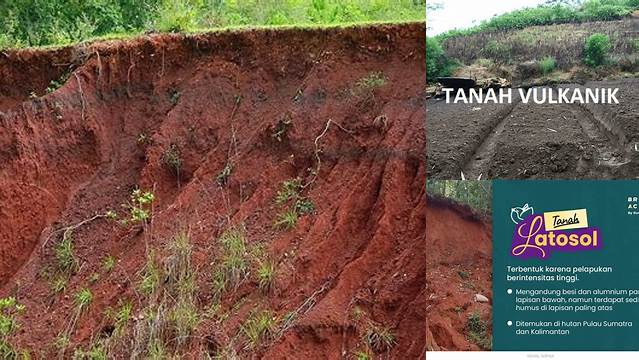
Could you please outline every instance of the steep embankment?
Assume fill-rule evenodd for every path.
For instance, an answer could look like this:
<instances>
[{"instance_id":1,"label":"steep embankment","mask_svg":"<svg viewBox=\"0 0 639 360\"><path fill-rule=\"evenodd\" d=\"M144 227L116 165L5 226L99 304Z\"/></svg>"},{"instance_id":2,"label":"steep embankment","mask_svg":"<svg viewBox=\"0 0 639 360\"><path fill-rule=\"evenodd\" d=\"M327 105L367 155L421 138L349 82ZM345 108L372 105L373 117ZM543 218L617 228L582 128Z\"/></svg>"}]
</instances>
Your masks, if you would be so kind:
<instances>
[{"instance_id":1,"label":"steep embankment","mask_svg":"<svg viewBox=\"0 0 639 360\"><path fill-rule=\"evenodd\" d=\"M15 296L26 308L16 319L22 326L8 339L15 347L43 354L72 354L75 347L96 347L118 358L144 355L161 348L165 353L256 356L266 358L337 358L363 351L391 358L421 356L424 346L425 269L424 256L425 216L425 141L423 96L424 62L424 24L321 30L253 31L195 35L153 35L130 41L107 42L49 51L27 50L0 54L0 296ZM132 190L138 187L155 194L148 225L123 225ZM240 265L230 269L222 234L240 228L246 249L233 253ZM177 263L196 285L183 300L184 289L172 289ZM285 181L294 184L297 177L304 187L295 186L292 197L303 202L277 204L275 200ZM175 254L175 237L184 231L190 240L187 261ZM267 286L260 286L259 264L274 263L274 275ZM133 310L125 322L107 310L130 301ZM193 304L195 322L182 321L182 304ZM155 268L164 268L151 290L143 285ZM224 290L215 287L216 273L228 271ZM290 229L272 226L288 210ZM258 312L271 325L254 332ZM52 79L65 84L45 96ZM91 302L75 295L84 288L92 294ZM115 222L101 216L111 211L118 213ZM80 224L64 236L65 227Z\"/></svg>"},{"instance_id":2,"label":"steep embankment","mask_svg":"<svg viewBox=\"0 0 639 360\"><path fill-rule=\"evenodd\" d=\"M492 226L467 208L443 199L429 197L427 202L426 217L428 230L426 238L427 296L426 306L427 322L427 349L431 351L458 351L486 349L490 346L492 327L492 254ZM487 297L491 302L485 303L476 301L477 294ZM480 333L477 328L485 327L485 333ZM478 316L474 323L469 320L472 316Z\"/></svg>"}]
</instances>

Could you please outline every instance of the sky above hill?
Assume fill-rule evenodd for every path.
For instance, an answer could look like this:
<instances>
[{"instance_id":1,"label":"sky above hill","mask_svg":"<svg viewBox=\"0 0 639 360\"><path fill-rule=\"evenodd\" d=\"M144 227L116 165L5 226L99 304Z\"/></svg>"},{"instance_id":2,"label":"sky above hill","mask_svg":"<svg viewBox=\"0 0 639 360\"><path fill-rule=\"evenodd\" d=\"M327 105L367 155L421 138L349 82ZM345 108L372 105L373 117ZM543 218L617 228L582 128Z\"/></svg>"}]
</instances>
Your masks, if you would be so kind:
<instances>
[{"instance_id":1,"label":"sky above hill","mask_svg":"<svg viewBox=\"0 0 639 360\"><path fill-rule=\"evenodd\" d=\"M514 10L526 7L534 7L546 1L544 0L510 0L506 1L502 0L428 0L428 4L441 3L443 7L437 10L427 10L427 17L428 35L434 35L454 29L462 29L477 25L483 20L489 19L493 16Z\"/></svg>"}]
</instances>

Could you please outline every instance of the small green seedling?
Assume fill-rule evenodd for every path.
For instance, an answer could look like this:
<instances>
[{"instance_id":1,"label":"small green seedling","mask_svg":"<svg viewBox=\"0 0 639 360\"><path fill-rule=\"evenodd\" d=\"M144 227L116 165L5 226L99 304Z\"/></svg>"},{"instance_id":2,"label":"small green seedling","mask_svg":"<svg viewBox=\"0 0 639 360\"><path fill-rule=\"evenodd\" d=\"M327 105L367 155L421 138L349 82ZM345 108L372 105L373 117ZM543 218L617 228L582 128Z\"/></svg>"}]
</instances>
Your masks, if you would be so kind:
<instances>
[{"instance_id":1,"label":"small green seedling","mask_svg":"<svg viewBox=\"0 0 639 360\"><path fill-rule=\"evenodd\" d=\"M294 228L297 223L298 219L298 213L293 208L279 214L274 224L275 228L290 230Z\"/></svg>"},{"instance_id":2,"label":"small green seedling","mask_svg":"<svg viewBox=\"0 0 639 360\"><path fill-rule=\"evenodd\" d=\"M151 216L151 206L155 198L153 193L148 191L143 191L140 189L136 189L131 193L129 204L123 204L123 207L129 209L130 217L121 221L125 225L131 223L133 224L142 223L146 224Z\"/></svg>"}]
</instances>

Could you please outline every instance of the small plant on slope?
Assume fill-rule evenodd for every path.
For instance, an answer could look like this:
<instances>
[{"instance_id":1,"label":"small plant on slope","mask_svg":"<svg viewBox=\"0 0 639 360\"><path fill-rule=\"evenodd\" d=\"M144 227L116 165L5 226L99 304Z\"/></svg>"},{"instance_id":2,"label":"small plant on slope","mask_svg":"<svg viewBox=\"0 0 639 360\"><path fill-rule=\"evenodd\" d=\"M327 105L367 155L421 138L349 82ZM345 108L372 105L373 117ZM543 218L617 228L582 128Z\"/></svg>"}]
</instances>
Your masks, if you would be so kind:
<instances>
[{"instance_id":1,"label":"small plant on slope","mask_svg":"<svg viewBox=\"0 0 639 360\"><path fill-rule=\"evenodd\" d=\"M292 126L292 120L288 114L279 119L277 124L271 135L272 138L277 140L278 142L282 142L286 137L289 130Z\"/></svg>"},{"instance_id":2,"label":"small plant on slope","mask_svg":"<svg viewBox=\"0 0 639 360\"><path fill-rule=\"evenodd\" d=\"M298 197L302 187L301 180L300 178L294 178L296 179L287 180L282 183L281 188L277 193L275 200L276 205L281 205L285 203L291 199L295 199Z\"/></svg>"},{"instance_id":3,"label":"small plant on slope","mask_svg":"<svg viewBox=\"0 0 639 360\"><path fill-rule=\"evenodd\" d=\"M248 340L248 347L253 348L260 344L263 341L274 335L277 327L277 318L270 310L266 310L258 312L251 312L241 328Z\"/></svg>"},{"instance_id":4,"label":"small plant on slope","mask_svg":"<svg viewBox=\"0 0 639 360\"><path fill-rule=\"evenodd\" d=\"M133 312L133 304L129 301L125 301L119 300L119 306L116 310L109 308L106 313L106 316L111 319L114 323L114 334L117 336L121 335L128 324L132 316Z\"/></svg>"},{"instance_id":5,"label":"small plant on slope","mask_svg":"<svg viewBox=\"0 0 639 360\"><path fill-rule=\"evenodd\" d=\"M84 288L82 289L76 293L74 300L74 304L76 305L76 309L80 312L84 311L91 303L93 299L93 295L91 291L91 290Z\"/></svg>"},{"instance_id":6,"label":"small plant on slope","mask_svg":"<svg viewBox=\"0 0 639 360\"><path fill-rule=\"evenodd\" d=\"M243 230L239 228L232 228L226 230L220 237L219 241L221 245L222 254L216 266L213 277L214 286L214 290L217 296L219 296L231 287L235 288L248 273L248 265L246 240L245 235Z\"/></svg>"},{"instance_id":7,"label":"small plant on slope","mask_svg":"<svg viewBox=\"0 0 639 360\"><path fill-rule=\"evenodd\" d=\"M179 148L177 144L172 143L165 150L163 154L161 159L165 166L167 166L170 171L179 178L181 169L183 164L183 161L181 157L181 153Z\"/></svg>"},{"instance_id":8,"label":"small plant on slope","mask_svg":"<svg viewBox=\"0 0 639 360\"><path fill-rule=\"evenodd\" d=\"M481 348L485 350L490 350L492 347L492 341L487 333L487 326L486 322L482 320L479 313L476 312L471 314L468 318L466 326L468 332L468 336L469 340L475 343Z\"/></svg>"},{"instance_id":9,"label":"small plant on slope","mask_svg":"<svg viewBox=\"0 0 639 360\"><path fill-rule=\"evenodd\" d=\"M297 223L298 218L298 214L294 207L284 212L279 214L275 221L274 226L277 228L289 230L293 229Z\"/></svg>"},{"instance_id":10,"label":"small plant on slope","mask_svg":"<svg viewBox=\"0 0 639 360\"><path fill-rule=\"evenodd\" d=\"M155 198L153 193L148 191L143 191L140 189L136 189L131 193L130 200L127 204L123 204L123 207L127 208L129 212L129 219L123 219L122 222L124 225L131 224L137 224L139 223L146 224L151 216L151 206Z\"/></svg>"},{"instance_id":11,"label":"small plant on slope","mask_svg":"<svg viewBox=\"0 0 639 360\"><path fill-rule=\"evenodd\" d=\"M390 350L396 343L395 336L389 328L373 324L369 324L369 325L365 332L363 337L363 341L369 346L369 348L378 353Z\"/></svg>"},{"instance_id":12,"label":"small plant on slope","mask_svg":"<svg viewBox=\"0 0 639 360\"><path fill-rule=\"evenodd\" d=\"M4 298L0 298L0 357L9 359L18 354L14 348L9 342L9 337L17 330L19 326L15 317L24 312L24 306L18 303L14 297L8 297Z\"/></svg>"},{"instance_id":13,"label":"small plant on slope","mask_svg":"<svg viewBox=\"0 0 639 360\"><path fill-rule=\"evenodd\" d=\"M275 264L269 260L265 261L261 261L257 270L258 285L261 290L265 291L270 291L275 275Z\"/></svg>"},{"instance_id":14,"label":"small plant on slope","mask_svg":"<svg viewBox=\"0 0 639 360\"><path fill-rule=\"evenodd\" d=\"M108 255L102 259L102 267L105 272L110 273L115 268L116 262L116 258L110 255Z\"/></svg>"},{"instance_id":15,"label":"small plant on slope","mask_svg":"<svg viewBox=\"0 0 639 360\"><path fill-rule=\"evenodd\" d=\"M368 98L374 95L373 94L374 90L386 84L387 80L386 76L381 72L370 72L365 76L359 79L351 90L351 94L355 96Z\"/></svg>"},{"instance_id":16,"label":"small plant on slope","mask_svg":"<svg viewBox=\"0 0 639 360\"><path fill-rule=\"evenodd\" d=\"M160 286L161 270L157 262L155 252L151 250L147 257L146 262L141 272L141 280L138 286L139 291L143 294L147 296L153 295Z\"/></svg>"},{"instance_id":17,"label":"small plant on slope","mask_svg":"<svg viewBox=\"0 0 639 360\"><path fill-rule=\"evenodd\" d=\"M65 233L63 238L55 247L55 254L57 262L57 267L60 272L69 275L77 270L78 262L75 256L73 239L71 233Z\"/></svg>"}]
</instances>

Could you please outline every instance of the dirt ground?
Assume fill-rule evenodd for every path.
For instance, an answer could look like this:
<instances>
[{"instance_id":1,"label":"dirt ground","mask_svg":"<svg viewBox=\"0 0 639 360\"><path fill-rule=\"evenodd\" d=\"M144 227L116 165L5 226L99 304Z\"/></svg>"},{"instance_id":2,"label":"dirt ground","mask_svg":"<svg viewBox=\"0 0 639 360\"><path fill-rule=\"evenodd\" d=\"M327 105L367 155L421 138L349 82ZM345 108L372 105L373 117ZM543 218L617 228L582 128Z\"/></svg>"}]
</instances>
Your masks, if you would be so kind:
<instances>
[{"instance_id":1,"label":"dirt ground","mask_svg":"<svg viewBox=\"0 0 639 360\"><path fill-rule=\"evenodd\" d=\"M639 117L639 101L636 89L639 84L638 78L611 81L590 82L582 86L575 84L566 84L559 87L619 87L619 104L553 105L524 104L515 99L512 104L446 104L444 100L431 99L427 101L428 150L428 176L435 179L460 179L462 171L466 178L474 179L501 178L639 178L639 129L636 121Z\"/></svg>"},{"instance_id":2,"label":"dirt ground","mask_svg":"<svg viewBox=\"0 0 639 360\"><path fill-rule=\"evenodd\" d=\"M14 346L47 358L57 353L69 358L75 349L105 343L114 358L129 358L133 352L128 339L135 339L150 300L138 291L149 248L156 250L162 263L170 262L165 249L179 231L187 233L193 246L192 265L196 270L196 303L200 321L186 341L166 339L167 351L193 359L235 352L242 358L286 359L319 358L352 358L360 350L387 359L418 359L425 349L426 264L424 260L425 219L424 32L423 23L325 30L268 30L189 35L151 35L129 41L113 41L56 50L25 50L0 54L0 297L15 296L26 308L16 319L21 326L9 340ZM214 263L221 261L219 238L224 231L239 226L245 229L248 246L261 247L276 264L275 279L269 292L259 288L253 268L233 290L216 299L211 284ZM112 210L123 219L132 189L139 187L155 194L150 223L144 227L127 226L100 217L79 226L71 233L78 264L62 291L54 292L51 285L58 260L56 247L63 239L63 228ZM301 215L293 229L285 230L272 226L283 209L273 201L285 181L297 178L305 185L300 194L313 203L314 210ZM251 313L259 309L272 311L279 324L256 346L249 346L243 327ZM115 323L107 311L124 300L132 302L134 315L117 340L113 338ZM372 349L366 338L374 328L388 328L394 336L389 347ZM78 312L76 293L87 287L94 296L89 306ZM105 271L102 264L109 254L117 260L112 271ZM46 92L52 79L67 78L61 88ZM71 328L68 344L60 345L60 333ZM369 81L372 73L385 81Z\"/></svg>"},{"instance_id":3,"label":"dirt ground","mask_svg":"<svg viewBox=\"0 0 639 360\"><path fill-rule=\"evenodd\" d=\"M468 320L471 315L478 314L480 319L487 325L485 337L489 342L492 332L492 230L489 220L475 214L469 208L441 199L428 197L426 215L428 230L426 237L427 290L426 295L427 347L427 351L460 351L485 350L469 337ZM478 293L490 299L488 303L476 302L475 297Z\"/></svg>"}]
</instances>

